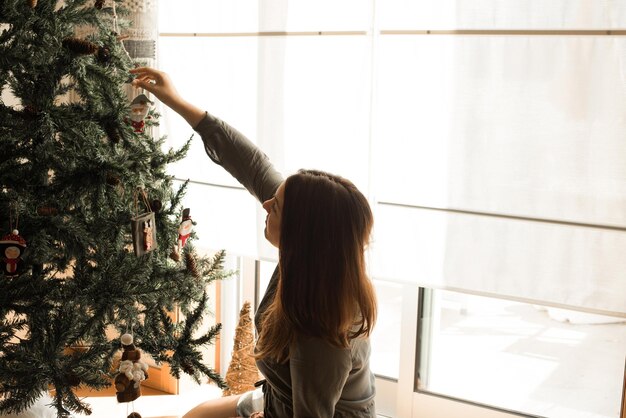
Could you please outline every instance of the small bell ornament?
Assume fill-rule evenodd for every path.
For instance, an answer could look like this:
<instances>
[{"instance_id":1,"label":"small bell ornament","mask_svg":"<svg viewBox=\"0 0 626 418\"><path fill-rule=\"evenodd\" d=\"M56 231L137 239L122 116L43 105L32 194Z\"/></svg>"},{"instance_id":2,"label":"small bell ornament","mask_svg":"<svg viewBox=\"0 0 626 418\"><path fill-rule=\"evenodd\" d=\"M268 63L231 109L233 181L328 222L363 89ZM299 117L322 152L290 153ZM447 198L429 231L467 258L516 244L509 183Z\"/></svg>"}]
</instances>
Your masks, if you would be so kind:
<instances>
[{"instance_id":1,"label":"small bell ornament","mask_svg":"<svg viewBox=\"0 0 626 418\"><path fill-rule=\"evenodd\" d=\"M15 229L11 233L4 235L0 240L1 266L5 276L12 277L17 276L22 273L23 265L22 256L26 248L26 241L19 234L19 230Z\"/></svg>"}]
</instances>

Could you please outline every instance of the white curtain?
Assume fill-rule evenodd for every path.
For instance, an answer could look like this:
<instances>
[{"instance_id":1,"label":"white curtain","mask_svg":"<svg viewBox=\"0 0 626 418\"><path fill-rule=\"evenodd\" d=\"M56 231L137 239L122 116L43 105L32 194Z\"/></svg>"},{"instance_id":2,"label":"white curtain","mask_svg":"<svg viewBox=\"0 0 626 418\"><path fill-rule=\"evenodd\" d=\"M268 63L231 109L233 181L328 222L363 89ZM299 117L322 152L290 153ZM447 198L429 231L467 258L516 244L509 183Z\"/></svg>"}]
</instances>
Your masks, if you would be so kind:
<instances>
[{"instance_id":1,"label":"white curtain","mask_svg":"<svg viewBox=\"0 0 626 418\"><path fill-rule=\"evenodd\" d=\"M376 226L370 253L371 274L377 277L481 294L494 295L626 317L626 202L626 35L626 1L456 0L318 1L168 1L160 2L160 67L172 74L184 96L235 126L262 147L286 176L301 167L326 169L352 179L370 198L376 215ZM238 186L235 181L209 161L197 138L189 157L173 169L174 175L203 183L195 212L207 230L201 237L206 246L272 259L276 254L262 239L263 214L246 191L210 185ZM163 125L173 144L180 144L192 132L179 117L166 112ZM454 30L479 30L472 35Z\"/></svg>"}]
</instances>

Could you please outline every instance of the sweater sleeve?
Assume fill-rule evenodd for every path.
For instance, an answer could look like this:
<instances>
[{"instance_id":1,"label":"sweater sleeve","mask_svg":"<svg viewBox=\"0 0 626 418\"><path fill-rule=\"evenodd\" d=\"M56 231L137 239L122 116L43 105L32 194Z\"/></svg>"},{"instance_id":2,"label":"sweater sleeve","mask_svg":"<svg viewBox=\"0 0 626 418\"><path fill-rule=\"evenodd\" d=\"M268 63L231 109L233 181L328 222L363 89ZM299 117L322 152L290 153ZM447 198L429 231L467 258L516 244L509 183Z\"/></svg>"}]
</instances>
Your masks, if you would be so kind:
<instances>
[{"instance_id":1,"label":"sweater sleeve","mask_svg":"<svg viewBox=\"0 0 626 418\"><path fill-rule=\"evenodd\" d=\"M319 338L303 338L291 345L290 352L290 370L292 387L293 411L295 418L315 417L324 418L333 418L335 411L335 407L341 395L352 366L351 350L334 347Z\"/></svg>"},{"instance_id":2,"label":"sweater sleeve","mask_svg":"<svg viewBox=\"0 0 626 418\"><path fill-rule=\"evenodd\" d=\"M213 162L221 166L235 178L252 194L261 202L270 199L283 180L282 176L274 167L267 156L255 145L237 130L221 120L207 113L194 130L199 133L203 141L206 152Z\"/></svg>"}]
</instances>

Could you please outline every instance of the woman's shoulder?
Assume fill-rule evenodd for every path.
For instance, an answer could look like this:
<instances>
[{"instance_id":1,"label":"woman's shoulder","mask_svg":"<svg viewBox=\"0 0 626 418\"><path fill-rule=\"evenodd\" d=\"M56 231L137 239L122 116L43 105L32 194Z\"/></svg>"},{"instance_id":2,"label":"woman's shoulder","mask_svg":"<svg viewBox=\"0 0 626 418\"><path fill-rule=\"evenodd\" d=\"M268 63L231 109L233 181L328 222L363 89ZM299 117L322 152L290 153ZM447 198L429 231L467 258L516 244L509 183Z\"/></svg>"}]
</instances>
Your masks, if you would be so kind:
<instances>
[{"instance_id":1,"label":"woman's shoulder","mask_svg":"<svg viewBox=\"0 0 626 418\"><path fill-rule=\"evenodd\" d=\"M290 346L290 359L294 359L305 358L309 359L313 357L342 356L350 356L350 348L342 348L334 345L320 337L302 335L298 335L292 342Z\"/></svg>"},{"instance_id":2,"label":"woman's shoulder","mask_svg":"<svg viewBox=\"0 0 626 418\"><path fill-rule=\"evenodd\" d=\"M352 362L354 358L358 358L369 357L370 349L370 342L368 337L358 337L350 341L350 346L346 348L338 347L320 337L306 336L302 335L295 338L290 347L290 360L304 360L308 361L314 359L326 360L330 358L341 359L346 362Z\"/></svg>"}]
</instances>

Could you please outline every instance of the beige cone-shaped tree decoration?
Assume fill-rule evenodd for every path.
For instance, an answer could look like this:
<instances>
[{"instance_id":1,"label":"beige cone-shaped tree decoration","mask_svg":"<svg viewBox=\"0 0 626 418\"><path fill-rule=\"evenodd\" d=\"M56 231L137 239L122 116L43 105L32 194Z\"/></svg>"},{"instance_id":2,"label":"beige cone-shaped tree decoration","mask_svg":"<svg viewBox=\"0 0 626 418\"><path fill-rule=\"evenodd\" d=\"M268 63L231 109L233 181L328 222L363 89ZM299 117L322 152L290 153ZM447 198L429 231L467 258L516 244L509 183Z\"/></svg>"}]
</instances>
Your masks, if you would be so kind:
<instances>
[{"instance_id":1,"label":"beige cone-shaped tree decoration","mask_svg":"<svg viewBox=\"0 0 626 418\"><path fill-rule=\"evenodd\" d=\"M233 352L230 364L225 379L229 387L222 392L224 396L240 394L255 389L254 385L259 379L259 373L253 356L254 342L254 332L253 323L250 314L250 302L245 301L240 312L239 322L235 332Z\"/></svg>"}]
</instances>

